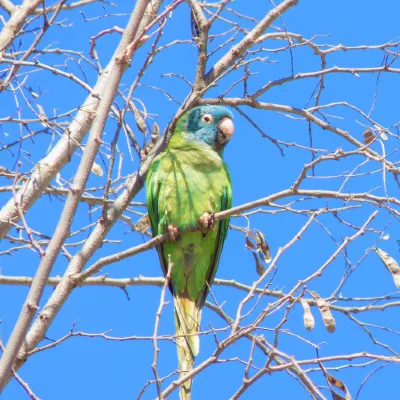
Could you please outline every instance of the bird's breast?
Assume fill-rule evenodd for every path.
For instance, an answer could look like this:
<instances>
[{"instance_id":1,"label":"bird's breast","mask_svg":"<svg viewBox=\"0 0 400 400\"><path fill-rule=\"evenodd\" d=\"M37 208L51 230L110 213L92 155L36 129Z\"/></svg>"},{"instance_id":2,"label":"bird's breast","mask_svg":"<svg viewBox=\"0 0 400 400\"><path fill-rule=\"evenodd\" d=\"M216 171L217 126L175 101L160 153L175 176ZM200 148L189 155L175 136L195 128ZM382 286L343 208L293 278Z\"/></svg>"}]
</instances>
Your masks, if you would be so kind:
<instances>
[{"instance_id":1,"label":"bird's breast","mask_svg":"<svg viewBox=\"0 0 400 400\"><path fill-rule=\"evenodd\" d=\"M206 168L198 163L190 163L180 160L171 160L171 164L169 170L160 183L161 188L159 201L161 207L164 207L164 216L166 221L176 225L182 229L186 227L197 225L199 217L205 212L217 212L221 210L221 199L223 191L227 184L227 175L222 165L217 165L213 163L208 163Z\"/></svg>"}]
</instances>

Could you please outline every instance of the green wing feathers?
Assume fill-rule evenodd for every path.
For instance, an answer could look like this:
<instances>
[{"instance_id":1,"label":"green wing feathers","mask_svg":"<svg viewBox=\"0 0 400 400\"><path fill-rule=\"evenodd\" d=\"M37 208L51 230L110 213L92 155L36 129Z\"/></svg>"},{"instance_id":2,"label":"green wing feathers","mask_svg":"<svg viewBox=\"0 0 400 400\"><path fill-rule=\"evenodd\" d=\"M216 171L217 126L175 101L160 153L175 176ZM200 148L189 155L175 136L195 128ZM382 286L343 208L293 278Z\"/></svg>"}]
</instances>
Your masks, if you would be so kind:
<instances>
[{"instance_id":1,"label":"green wing feathers","mask_svg":"<svg viewBox=\"0 0 400 400\"><path fill-rule=\"evenodd\" d=\"M202 307L205 301L208 294L209 288L212 284L218 267L220 258L222 251L224 242L226 238L229 226L230 218L226 218L219 221L218 226L218 232L217 239L215 247L215 251L212 259L210 264L209 273L207 277L207 283L203 297L203 301L201 305ZM228 180L228 184L226 185L222 194L221 201L220 211L226 210L232 208L232 191L230 178L229 173L225 164L224 163L224 168L226 172Z\"/></svg>"}]
</instances>

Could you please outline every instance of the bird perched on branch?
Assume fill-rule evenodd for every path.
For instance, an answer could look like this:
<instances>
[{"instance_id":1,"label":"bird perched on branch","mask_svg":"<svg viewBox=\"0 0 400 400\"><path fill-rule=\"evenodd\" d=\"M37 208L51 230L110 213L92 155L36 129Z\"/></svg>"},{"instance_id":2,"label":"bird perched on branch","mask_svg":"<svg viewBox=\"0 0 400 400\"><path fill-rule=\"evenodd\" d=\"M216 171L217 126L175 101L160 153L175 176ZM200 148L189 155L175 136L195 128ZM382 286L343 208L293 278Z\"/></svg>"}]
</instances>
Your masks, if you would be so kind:
<instances>
[{"instance_id":1,"label":"bird perched on branch","mask_svg":"<svg viewBox=\"0 0 400 400\"><path fill-rule=\"evenodd\" d=\"M199 351L199 341L198 334L200 327L201 311L214 278L229 225L229 219L215 221L214 213L231 208L232 193L230 177L227 166L222 159L223 150L232 136L234 129L232 112L225 107L205 105L193 108L179 119L166 151L157 156L153 161L148 172L146 194L151 227L154 236L168 231L169 239L157 248L163 272L167 276L168 268L172 268L169 286L174 298L177 351L181 377L193 368L194 360ZM188 400L191 396L192 378L182 384L180 391L180 400Z\"/></svg>"}]
</instances>

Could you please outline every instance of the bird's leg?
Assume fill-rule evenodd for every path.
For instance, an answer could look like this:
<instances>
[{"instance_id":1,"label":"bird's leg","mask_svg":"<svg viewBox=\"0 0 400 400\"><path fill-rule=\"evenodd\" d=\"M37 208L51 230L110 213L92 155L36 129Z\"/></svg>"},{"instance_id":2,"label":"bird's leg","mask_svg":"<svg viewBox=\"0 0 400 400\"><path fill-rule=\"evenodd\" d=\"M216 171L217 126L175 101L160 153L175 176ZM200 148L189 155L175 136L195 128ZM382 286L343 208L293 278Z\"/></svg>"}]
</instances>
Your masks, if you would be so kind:
<instances>
[{"instance_id":1,"label":"bird's leg","mask_svg":"<svg viewBox=\"0 0 400 400\"><path fill-rule=\"evenodd\" d=\"M214 213L210 213L206 212L199 218L199 223L201 231L203 234L207 234L210 229L214 229L215 227L215 217Z\"/></svg>"},{"instance_id":2,"label":"bird's leg","mask_svg":"<svg viewBox=\"0 0 400 400\"><path fill-rule=\"evenodd\" d=\"M176 241L178 239L179 235L179 231L177 227L173 224L169 224L168 226L168 230L169 240L174 241Z\"/></svg>"}]
</instances>

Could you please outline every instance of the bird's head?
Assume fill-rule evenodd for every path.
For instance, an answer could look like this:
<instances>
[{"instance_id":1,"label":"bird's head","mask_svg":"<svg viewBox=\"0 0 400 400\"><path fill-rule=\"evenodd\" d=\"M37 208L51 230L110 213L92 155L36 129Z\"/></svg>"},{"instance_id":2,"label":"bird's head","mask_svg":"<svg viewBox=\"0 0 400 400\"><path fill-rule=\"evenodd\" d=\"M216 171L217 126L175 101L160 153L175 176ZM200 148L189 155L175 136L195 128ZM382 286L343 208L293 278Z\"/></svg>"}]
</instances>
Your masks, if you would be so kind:
<instances>
[{"instance_id":1,"label":"bird's head","mask_svg":"<svg viewBox=\"0 0 400 400\"><path fill-rule=\"evenodd\" d=\"M232 136L234 131L233 116L232 112L227 107L219 106L205 105L196 107L188 111L178 122L177 127L178 131L185 133L185 137L189 140L198 140L204 142L209 145L215 150L221 152Z\"/></svg>"}]
</instances>

